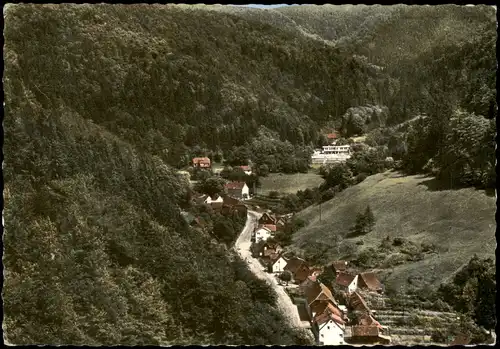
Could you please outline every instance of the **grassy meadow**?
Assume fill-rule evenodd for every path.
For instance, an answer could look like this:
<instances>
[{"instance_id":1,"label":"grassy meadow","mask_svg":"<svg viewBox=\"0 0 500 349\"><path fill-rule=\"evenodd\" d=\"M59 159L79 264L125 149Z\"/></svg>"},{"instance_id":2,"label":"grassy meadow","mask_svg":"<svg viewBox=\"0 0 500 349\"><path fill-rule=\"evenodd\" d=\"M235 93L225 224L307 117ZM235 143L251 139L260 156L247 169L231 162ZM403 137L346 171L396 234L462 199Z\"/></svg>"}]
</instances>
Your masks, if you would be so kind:
<instances>
[{"instance_id":1,"label":"grassy meadow","mask_svg":"<svg viewBox=\"0 0 500 349\"><path fill-rule=\"evenodd\" d=\"M437 246L437 253L427 254L423 260L401 264L388 268L382 273L390 284L401 284L409 277L415 277L431 284L439 283L468 261L476 253L481 256L493 256L496 247L495 232L495 197L484 192L470 188L450 190L431 177L417 176L403 176L396 172L387 172L369 177L358 185L347 189L336 197L322 205L322 218L320 222L318 205L310 207L298 214L309 223L294 235L293 249L304 252L309 250L311 243L328 244L329 239L334 239L335 235L345 236L355 221L356 214L363 211L369 203L374 214L376 222L373 230L366 235L354 238L344 238L340 248L342 254L342 244L349 244L358 253L370 247L377 248L385 237L401 237L417 244L425 243ZM339 256L336 248L327 252L327 259L334 259ZM361 240L364 245L355 245Z\"/></svg>"},{"instance_id":2,"label":"grassy meadow","mask_svg":"<svg viewBox=\"0 0 500 349\"><path fill-rule=\"evenodd\" d=\"M295 193L299 190L303 190L316 187L323 183L323 180L316 170L311 170L307 173L286 174L276 173L270 174L269 176L260 178L261 186L258 190L258 194L265 195L272 191L277 191L282 194L286 194Z\"/></svg>"}]
</instances>

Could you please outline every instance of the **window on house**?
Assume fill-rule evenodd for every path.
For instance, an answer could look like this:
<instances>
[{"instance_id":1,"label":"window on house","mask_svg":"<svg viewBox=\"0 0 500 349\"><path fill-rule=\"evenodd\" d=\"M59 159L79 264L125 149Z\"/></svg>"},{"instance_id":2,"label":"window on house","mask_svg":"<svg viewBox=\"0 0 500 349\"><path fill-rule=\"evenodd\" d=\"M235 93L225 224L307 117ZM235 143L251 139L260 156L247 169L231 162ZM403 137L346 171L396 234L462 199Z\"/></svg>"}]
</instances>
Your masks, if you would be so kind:
<instances>
[{"instance_id":1,"label":"window on house","mask_svg":"<svg viewBox=\"0 0 500 349\"><path fill-rule=\"evenodd\" d=\"M324 337L324 334L321 334L321 337Z\"/></svg>"},{"instance_id":2,"label":"window on house","mask_svg":"<svg viewBox=\"0 0 500 349\"><path fill-rule=\"evenodd\" d=\"M327 326L328 331L330 328L330 326Z\"/></svg>"}]
</instances>

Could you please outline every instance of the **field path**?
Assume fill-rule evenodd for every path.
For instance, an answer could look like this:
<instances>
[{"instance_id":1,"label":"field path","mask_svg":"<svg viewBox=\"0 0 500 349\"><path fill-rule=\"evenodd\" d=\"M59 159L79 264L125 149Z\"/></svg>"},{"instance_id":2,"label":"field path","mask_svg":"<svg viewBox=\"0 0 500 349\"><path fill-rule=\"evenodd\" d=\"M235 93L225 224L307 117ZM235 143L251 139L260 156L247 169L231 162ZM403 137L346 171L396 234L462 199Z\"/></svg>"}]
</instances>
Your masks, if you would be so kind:
<instances>
[{"instance_id":1,"label":"field path","mask_svg":"<svg viewBox=\"0 0 500 349\"><path fill-rule=\"evenodd\" d=\"M299 328L306 328L310 327L309 322L304 322L300 320L297 307L285 291L283 287L279 286L277 281L274 275L266 272L261 264L257 259L252 257L250 249L251 245L251 234L257 224L257 221L260 214L254 211L248 211L247 220L246 224L235 243L234 249L247 264L251 272L260 279L264 280L271 286L278 296L277 303L278 308L289 322L292 327Z\"/></svg>"}]
</instances>

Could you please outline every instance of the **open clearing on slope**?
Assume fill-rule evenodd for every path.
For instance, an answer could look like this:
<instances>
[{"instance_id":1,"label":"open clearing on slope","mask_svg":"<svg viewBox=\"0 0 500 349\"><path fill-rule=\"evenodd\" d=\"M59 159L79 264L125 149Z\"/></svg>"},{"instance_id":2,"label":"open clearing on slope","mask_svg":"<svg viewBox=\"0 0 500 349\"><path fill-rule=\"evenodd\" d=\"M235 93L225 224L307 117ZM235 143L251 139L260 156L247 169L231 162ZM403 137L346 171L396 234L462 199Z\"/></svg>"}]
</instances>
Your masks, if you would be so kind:
<instances>
[{"instance_id":1,"label":"open clearing on slope","mask_svg":"<svg viewBox=\"0 0 500 349\"><path fill-rule=\"evenodd\" d=\"M298 214L309 223L294 235L293 249L304 250L308 255L308 245L315 243L325 244L336 235L345 236L354 222L357 213L363 211L369 203L376 220L374 230L365 236L343 240L353 243L362 239L365 245L354 245L357 252L370 247L378 247L384 237L402 237L418 244L423 242L436 244L440 251L436 254L426 255L423 260L402 264L383 272L387 283L398 285L405 283L409 276L421 277L427 282L434 284L441 282L463 265L476 253L482 257L493 256L496 247L495 232L495 197L486 195L485 192L471 188L446 190L432 177L420 176L403 176L396 172L388 172L371 176L361 183L346 190L322 205L322 221L319 220L319 211L317 206L311 206ZM327 252L329 261L338 257L335 249Z\"/></svg>"},{"instance_id":2,"label":"open clearing on slope","mask_svg":"<svg viewBox=\"0 0 500 349\"><path fill-rule=\"evenodd\" d=\"M283 194L295 193L299 190L303 190L316 187L323 183L322 177L314 170L311 170L307 173L286 174L276 173L271 174L266 177L260 177L261 184L261 188L257 189L259 194L266 195L273 190Z\"/></svg>"}]
</instances>

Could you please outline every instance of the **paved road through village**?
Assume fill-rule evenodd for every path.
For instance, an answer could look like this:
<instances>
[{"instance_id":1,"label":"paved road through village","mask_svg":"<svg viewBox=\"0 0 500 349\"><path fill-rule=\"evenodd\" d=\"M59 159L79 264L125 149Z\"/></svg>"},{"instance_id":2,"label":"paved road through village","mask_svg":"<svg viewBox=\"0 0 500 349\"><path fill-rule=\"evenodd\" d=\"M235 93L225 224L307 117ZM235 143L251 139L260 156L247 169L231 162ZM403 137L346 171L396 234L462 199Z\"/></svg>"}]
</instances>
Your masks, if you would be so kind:
<instances>
[{"instance_id":1,"label":"paved road through village","mask_svg":"<svg viewBox=\"0 0 500 349\"><path fill-rule=\"evenodd\" d=\"M260 279L266 280L268 284L270 284L277 294L278 298L277 302L277 306L293 327L306 328L310 326L308 322L301 321L298 313L298 309L286 292L283 287L279 285L274 275L266 272L264 268L256 258L253 258L250 250L251 244L251 236L258 221L259 213L252 211L248 211L247 220L245 227L236 241L234 248L243 260L245 260L251 271L255 275Z\"/></svg>"}]
</instances>

